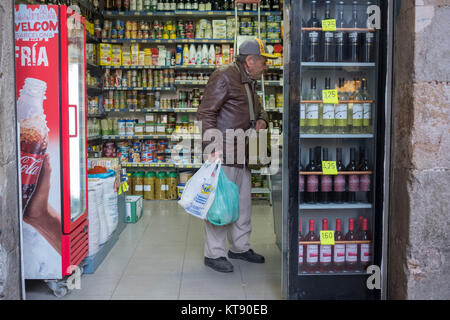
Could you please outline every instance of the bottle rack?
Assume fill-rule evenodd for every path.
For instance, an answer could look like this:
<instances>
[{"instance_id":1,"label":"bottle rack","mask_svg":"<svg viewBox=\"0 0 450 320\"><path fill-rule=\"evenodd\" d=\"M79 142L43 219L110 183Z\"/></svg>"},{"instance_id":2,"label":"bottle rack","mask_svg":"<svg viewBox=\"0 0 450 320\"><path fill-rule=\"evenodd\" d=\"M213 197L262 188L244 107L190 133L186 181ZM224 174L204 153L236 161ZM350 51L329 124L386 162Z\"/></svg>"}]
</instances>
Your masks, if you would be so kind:
<instances>
[{"instance_id":1,"label":"bottle rack","mask_svg":"<svg viewBox=\"0 0 450 320\"><path fill-rule=\"evenodd\" d=\"M235 11L202 11L186 10L164 11L126 11L102 10L100 19L103 23L104 19L113 20L124 20L122 21L141 19L141 20L157 18L163 19L168 18L172 19L183 18L189 19L234 17ZM99 38L87 32L87 41L94 43L127 44L137 43L158 45L197 44L232 44L235 39L188 39L184 38L170 39L137 39ZM124 91L131 90L151 92L151 91L174 92L180 88L192 86L201 87L206 85L207 81L196 80L192 81L186 80L175 80L174 87L150 87L119 87L89 88L88 95L109 91ZM187 70L209 70L213 71L219 67L214 65L182 65L170 66L148 65L110 66L99 66L88 63L87 68L96 72L105 70L164 69ZM170 112L191 114L197 112L197 108L141 108L137 109L123 108L105 110L105 117L132 114L144 114L149 112L160 113ZM194 169L200 168L201 164L143 163L135 163L123 162L122 168L161 168ZM105 141L145 139L170 139L172 135L134 135L130 136L114 135L88 137L88 142L101 140ZM270 180L268 188L252 188L252 194L265 194L272 205L272 190ZM257 11L238 11L238 17L257 17ZM261 16L282 16L282 11L261 11ZM283 81L266 81L265 85L273 87L283 87ZM282 66L268 65L268 71L283 72ZM270 113L279 114L283 112L282 108L267 108L266 111ZM282 43L283 39L262 39L268 44ZM189 137L200 138L199 136L191 135ZM259 172L252 171L253 175Z\"/></svg>"}]
</instances>

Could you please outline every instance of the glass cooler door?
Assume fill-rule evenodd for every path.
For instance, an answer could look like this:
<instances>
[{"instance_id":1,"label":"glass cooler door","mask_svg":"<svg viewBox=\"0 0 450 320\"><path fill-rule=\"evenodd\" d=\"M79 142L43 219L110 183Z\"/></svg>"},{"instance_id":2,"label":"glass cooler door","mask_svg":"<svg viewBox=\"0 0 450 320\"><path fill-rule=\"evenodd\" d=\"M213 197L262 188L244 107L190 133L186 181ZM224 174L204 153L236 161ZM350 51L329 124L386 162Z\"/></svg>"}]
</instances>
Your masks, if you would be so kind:
<instances>
[{"instance_id":1,"label":"glass cooler door","mask_svg":"<svg viewBox=\"0 0 450 320\"><path fill-rule=\"evenodd\" d=\"M304 0L290 2L288 9L291 21L290 27L288 76L289 104L288 114L290 125L289 146L298 146L298 153L290 151L290 157L298 157L297 182L288 185L297 188L298 209L290 208L289 231L291 260L289 267L290 280L288 296L298 298L375 298L378 293L369 291L366 286L367 267L374 264L375 249L379 234L377 217L382 215L382 207L377 205L376 190L384 181L378 181L378 160L384 156L380 150L379 141L383 141L385 131L379 131L380 109L385 105L379 103L384 97L384 88L379 89L380 63L380 44L382 33L372 25L371 18L380 2L363 0ZM295 141L294 132L298 135L297 145L291 143ZM300 34L292 31L301 30ZM295 173L292 167L289 172Z\"/></svg>"}]
</instances>

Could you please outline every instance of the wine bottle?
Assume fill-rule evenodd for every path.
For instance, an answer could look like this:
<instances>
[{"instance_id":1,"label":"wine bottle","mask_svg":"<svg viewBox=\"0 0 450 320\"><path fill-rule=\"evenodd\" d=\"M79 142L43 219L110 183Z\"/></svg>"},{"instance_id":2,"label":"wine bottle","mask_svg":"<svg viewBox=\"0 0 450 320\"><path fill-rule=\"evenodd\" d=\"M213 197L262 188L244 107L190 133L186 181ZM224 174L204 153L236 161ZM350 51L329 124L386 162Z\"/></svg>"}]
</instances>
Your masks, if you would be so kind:
<instances>
[{"instance_id":1,"label":"wine bottle","mask_svg":"<svg viewBox=\"0 0 450 320\"><path fill-rule=\"evenodd\" d=\"M185 1L185 10L192 10L192 5L190 0L186 0L188 1Z\"/></svg>"},{"instance_id":2,"label":"wine bottle","mask_svg":"<svg viewBox=\"0 0 450 320\"><path fill-rule=\"evenodd\" d=\"M273 11L279 11L281 10L280 1L281 0L272 0L271 9Z\"/></svg>"},{"instance_id":3,"label":"wine bottle","mask_svg":"<svg viewBox=\"0 0 450 320\"><path fill-rule=\"evenodd\" d=\"M333 265L332 270L335 272L340 272L344 270L345 262L345 244L336 244L332 247L333 257ZM341 219L336 219L335 238L335 242L338 241L344 241L344 236L342 232L342 223Z\"/></svg>"},{"instance_id":4,"label":"wine bottle","mask_svg":"<svg viewBox=\"0 0 450 320\"><path fill-rule=\"evenodd\" d=\"M372 133L373 128L372 127L372 103L370 103L371 99L371 98L368 92L367 81L367 79L363 78L362 81L362 86L361 91L362 99L364 100L363 107L363 125L362 132L367 133Z\"/></svg>"},{"instance_id":5,"label":"wine bottle","mask_svg":"<svg viewBox=\"0 0 450 320\"><path fill-rule=\"evenodd\" d=\"M354 271L356 270L358 262L358 245L354 243L348 243L346 244L345 271L349 272ZM355 219L351 218L349 220L349 224L348 231L345 237L345 241L357 241L358 239L356 234L354 230L354 220Z\"/></svg>"},{"instance_id":6,"label":"wine bottle","mask_svg":"<svg viewBox=\"0 0 450 320\"><path fill-rule=\"evenodd\" d=\"M362 133L363 129L362 130L363 124L363 106L364 98L361 92L360 88L358 88L359 79L354 79L354 86L355 88L353 93L351 97L352 102L351 113L352 117L351 122L352 133L359 134L357 133Z\"/></svg>"},{"instance_id":7,"label":"wine bottle","mask_svg":"<svg viewBox=\"0 0 450 320\"><path fill-rule=\"evenodd\" d=\"M335 52L334 43L334 33L330 31L324 31L323 34L324 43L323 44L323 61L327 62L331 62L334 61L334 50ZM332 1L329 0L325 1L325 14L324 19L327 20L332 19L331 14L331 2Z\"/></svg>"},{"instance_id":8,"label":"wine bottle","mask_svg":"<svg viewBox=\"0 0 450 320\"><path fill-rule=\"evenodd\" d=\"M319 180L318 175L307 175L306 181L306 185L305 202L308 203L317 203L318 201L318 194L319 188L318 190ZM313 150L311 147L309 150L309 158L310 160L306 168L306 172L317 172L317 167L314 159Z\"/></svg>"},{"instance_id":9,"label":"wine bottle","mask_svg":"<svg viewBox=\"0 0 450 320\"><path fill-rule=\"evenodd\" d=\"M333 180L332 176L328 175L322 175L320 181L320 202L323 203L329 203L331 202L332 194L332 188ZM329 161L328 154L328 149L324 147L323 152L323 161Z\"/></svg>"},{"instance_id":10,"label":"wine bottle","mask_svg":"<svg viewBox=\"0 0 450 320\"><path fill-rule=\"evenodd\" d=\"M319 244L306 244L306 258L305 271L308 273L313 273L318 272L319 252ZM305 242L314 242L321 241L319 237L315 232L315 223L312 218L309 222L309 233L305 237Z\"/></svg>"},{"instance_id":11,"label":"wine bottle","mask_svg":"<svg viewBox=\"0 0 450 320\"><path fill-rule=\"evenodd\" d=\"M303 101L303 93L300 97L300 133L304 133L305 132L306 118L306 106L304 102Z\"/></svg>"},{"instance_id":12,"label":"wine bottle","mask_svg":"<svg viewBox=\"0 0 450 320\"><path fill-rule=\"evenodd\" d=\"M363 50L363 62L373 62L374 60L375 39L375 35L373 31L368 31L363 34L364 39ZM370 29L372 27L369 25L370 17L370 13L367 13L366 18L366 27ZM367 8L368 8L372 5L372 1L367 1Z\"/></svg>"},{"instance_id":13,"label":"wine bottle","mask_svg":"<svg viewBox=\"0 0 450 320\"><path fill-rule=\"evenodd\" d=\"M336 106L335 115L335 129L336 133L341 134L348 132L348 104L346 101L348 100L347 93L344 91L345 79L340 77L339 81L338 98L339 102Z\"/></svg>"},{"instance_id":14,"label":"wine bottle","mask_svg":"<svg viewBox=\"0 0 450 320\"><path fill-rule=\"evenodd\" d=\"M371 203L371 175L369 174L364 174L359 176L359 189L360 197L357 198L359 198L364 202ZM364 172L368 172L371 170L370 169L367 158L365 157L364 148L363 150L360 159L360 163L358 169L358 171Z\"/></svg>"},{"instance_id":15,"label":"wine bottle","mask_svg":"<svg viewBox=\"0 0 450 320\"><path fill-rule=\"evenodd\" d=\"M332 246L330 245L320 245L320 251L319 268L320 272L324 273L326 272L330 272L331 268L332 258ZM322 223L322 230L328 230L328 220L323 218Z\"/></svg>"},{"instance_id":16,"label":"wine bottle","mask_svg":"<svg viewBox=\"0 0 450 320\"><path fill-rule=\"evenodd\" d=\"M299 273L303 273L304 271L304 245L300 243L304 241L304 238L302 234L301 220L299 218L298 242L298 271Z\"/></svg>"},{"instance_id":17,"label":"wine bottle","mask_svg":"<svg viewBox=\"0 0 450 320\"><path fill-rule=\"evenodd\" d=\"M300 200L299 198L300 203L303 203L305 200L305 176L301 174L299 174L299 184L300 196ZM300 173L304 171L304 169L301 163L300 164Z\"/></svg>"},{"instance_id":18,"label":"wine bottle","mask_svg":"<svg viewBox=\"0 0 450 320\"><path fill-rule=\"evenodd\" d=\"M319 102L321 99L318 94L316 88L316 78L311 78L311 88L309 96L309 100L312 101L306 105L306 117L305 132L310 133L319 133Z\"/></svg>"},{"instance_id":19,"label":"wine bottle","mask_svg":"<svg viewBox=\"0 0 450 320\"><path fill-rule=\"evenodd\" d=\"M322 103L321 105L320 116L319 122L321 122L321 132L324 133L331 133L335 132L335 105L333 104L328 104ZM325 90L330 90L331 88L331 78L325 78Z\"/></svg>"},{"instance_id":20,"label":"wine bottle","mask_svg":"<svg viewBox=\"0 0 450 320\"><path fill-rule=\"evenodd\" d=\"M358 31L356 30L352 30L349 34L349 42L350 40L349 47L350 45L349 52L350 55L349 60L352 62L359 62L360 58L359 54L360 44L360 35ZM358 1L354 0L356 1L353 1L352 10L352 17L349 23L349 27L354 29L361 28L360 22L358 18L358 10L357 12Z\"/></svg>"},{"instance_id":21,"label":"wine bottle","mask_svg":"<svg viewBox=\"0 0 450 320\"><path fill-rule=\"evenodd\" d=\"M319 31L308 31L308 52L307 61L312 62L320 62L319 52L320 54L320 35ZM311 0L311 17L307 25L310 28L320 28L320 21L317 19L316 0Z\"/></svg>"},{"instance_id":22,"label":"wine bottle","mask_svg":"<svg viewBox=\"0 0 450 320\"><path fill-rule=\"evenodd\" d=\"M346 195L346 180L344 175L340 174L337 175L333 177L333 198L334 202L338 203L342 203L345 201ZM340 172L345 171L345 167L342 161L342 149L337 147L336 151L337 171Z\"/></svg>"},{"instance_id":23,"label":"wine bottle","mask_svg":"<svg viewBox=\"0 0 450 320\"><path fill-rule=\"evenodd\" d=\"M344 62L346 58L347 39L348 33L342 30L339 30L334 34L335 38L335 45L336 49L335 53L335 60L338 62ZM337 18L336 25L337 29L347 28L347 24L344 17L344 1L340 0L337 6Z\"/></svg>"},{"instance_id":24,"label":"wine bottle","mask_svg":"<svg viewBox=\"0 0 450 320\"><path fill-rule=\"evenodd\" d=\"M322 172L322 149L320 146L316 146L314 149L314 156L316 167L316 171L318 172ZM318 175L318 193L317 202L320 202L321 200L320 192L321 190L321 179L322 175Z\"/></svg>"},{"instance_id":25,"label":"wine bottle","mask_svg":"<svg viewBox=\"0 0 450 320\"><path fill-rule=\"evenodd\" d=\"M347 201L351 203L357 202L356 201L356 194L359 190L359 177L358 175L350 174L348 177L348 184ZM353 172L357 171L357 166L355 158L355 149L351 148L350 151L350 162L346 169L346 171L353 171Z\"/></svg>"},{"instance_id":26,"label":"wine bottle","mask_svg":"<svg viewBox=\"0 0 450 320\"><path fill-rule=\"evenodd\" d=\"M359 244L359 255L358 253L359 261L359 268L361 271L365 271L366 269L370 264L370 256L371 258L370 249L370 244ZM358 240L365 241L370 241L371 239L370 232L369 234L368 227L368 219L363 219L362 224L362 228L359 238L358 236Z\"/></svg>"}]
</instances>

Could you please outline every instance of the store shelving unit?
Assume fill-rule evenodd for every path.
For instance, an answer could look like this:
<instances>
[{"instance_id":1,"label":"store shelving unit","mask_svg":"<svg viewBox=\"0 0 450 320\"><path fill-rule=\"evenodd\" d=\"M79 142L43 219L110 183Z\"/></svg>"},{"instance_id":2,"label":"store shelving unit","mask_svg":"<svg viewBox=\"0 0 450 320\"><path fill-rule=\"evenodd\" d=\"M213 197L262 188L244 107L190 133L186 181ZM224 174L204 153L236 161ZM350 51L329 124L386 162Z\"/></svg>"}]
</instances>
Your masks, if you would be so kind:
<instances>
[{"instance_id":1,"label":"store shelving unit","mask_svg":"<svg viewBox=\"0 0 450 320\"><path fill-rule=\"evenodd\" d=\"M234 17L235 11L199 11L187 10L165 11L121 11L103 10L101 14L101 19L129 21L129 20L164 19L184 18L189 19ZM88 41L95 43L124 44L131 44L136 43L154 45L200 44L232 44L235 39L127 39L109 38L101 39L89 34ZM154 65L146 66L141 65L119 66L102 66L88 65L87 68L98 74L98 70L142 70L151 69L158 70L173 69L177 71L213 71L219 67L215 65L187 65L165 66ZM153 87L149 88L139 87L106 87L96 90L90 87L88 93L115 91L128 91L132 90L150 92L157 91L171 93L183 88L206 86L207 80L175 80L174 87ZM141 108L137 109L123 108L105 110L106 119L110 116L129 116L134 114L163 113L169 112L191 114L196 113L198 108ZM193 169L200 168L199 164L178 165L165 163L122 163L123 168L160 168ZM104 141L127 140L172 139L172 135L134 135L130 136L116 135L104 135L100 138ZM271 205L272 204L271 183L268 188L254 188L251 193L267 194ZM238 11L238 17L257 17L257 11ZM276 87L283 87L283 80L265 81L265 86ZM261 16L282 16L282 12L276 11L261 12ZM266 108L266 111L275 115L283 112L282 108ZM284 67L269 65L268 70L274 72L282 72ZM282 39L263 39L268 44L282 43ZM178 137L200 139L200 135L188 135L178 134ZM99 137L93 137L88 140L93 140L98 141Z\"/></svg>"}]
</instances>

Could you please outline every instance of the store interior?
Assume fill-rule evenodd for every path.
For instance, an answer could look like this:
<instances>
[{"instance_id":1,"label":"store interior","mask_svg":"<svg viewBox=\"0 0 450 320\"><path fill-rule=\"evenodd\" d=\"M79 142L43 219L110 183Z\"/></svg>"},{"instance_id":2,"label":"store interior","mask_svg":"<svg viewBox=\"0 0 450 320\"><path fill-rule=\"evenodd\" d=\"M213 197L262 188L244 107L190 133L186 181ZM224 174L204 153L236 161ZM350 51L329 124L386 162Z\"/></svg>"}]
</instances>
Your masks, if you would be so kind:
<instances>
[{"instance_id":1,"label":"store interior","mask_svg":"<svg viewBox=\"0 0 450 320\"><path fill-rule=\"evenodd\" d=\"M32 299L287 299L287 286L296 285L299 296L309 293L298 285L303 281L314 289L316 279L358 279L376 252L370 234L375 234L376 214L375 193L379 159L378 124L382 117L377 108L383 88L378 88L380 33L366 24L370 6L379 1L309 0L290 3L297 11L291 25L285 19L284 0L261 0L259 28L257 4L239 4L236 22L234 1L48 0L20 0L17 4L69 5L85 19L71 21L72 11L66 24L68 29L69 99L79 103L78 133L70 151L68 171L78 177L71 179L69 217L63 212L62 276L48 278L41 270L46 264L35 266L36 277L26 271L26 298ZM205 266L203 257L204 221L185 212L178 202L188 182L202 165L201 131L195 118L210 75L217 69L234 61L236 45L246 37L259 36L276 59L267 60L267 73L257 84L259 98L269 118L268 128L272 144L280 146L282 168L274 176L262 174L261 170L252 170L252 249L266 258L263 265L233 259L234 272L229 274L217 272ZM320 231L332 231L341 236L329 246L321 242ZM294 191L297 204L283 193L294 177L299 186ZM75 281L74 274L65 270L73 266L82 273L80 282ZM335 170L327 171L322 161L334 161ZM293 35L293 29L285 33L285 27L297 26L303 32ZM282 127L295 129L295 140ZM288 67L299 64L300 74ZM298 159L287 158L288 154L298 154ZM285 137L294 143L282 145ZM288 119L287 114L295 118L298 125ZM21 19L27 16L23 7ZM295 38L297 43L285 44Z\"/></svg>"}]
</instances>

